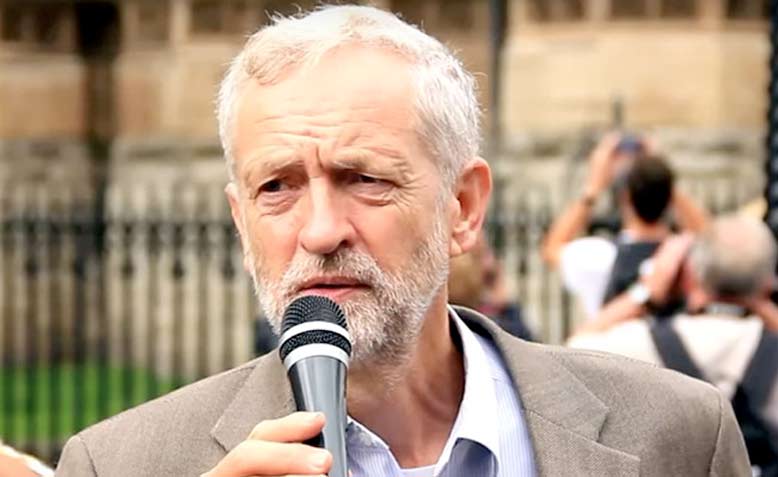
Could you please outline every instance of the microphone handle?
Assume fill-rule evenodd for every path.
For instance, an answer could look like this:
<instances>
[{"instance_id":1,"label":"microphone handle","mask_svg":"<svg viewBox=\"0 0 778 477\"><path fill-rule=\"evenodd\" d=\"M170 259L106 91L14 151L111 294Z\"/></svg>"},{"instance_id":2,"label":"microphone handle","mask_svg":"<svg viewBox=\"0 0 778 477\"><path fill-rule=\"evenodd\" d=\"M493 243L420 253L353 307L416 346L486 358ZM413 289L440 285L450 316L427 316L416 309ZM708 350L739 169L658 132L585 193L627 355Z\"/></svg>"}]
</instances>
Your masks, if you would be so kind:
<instances>
[{"instance_id":1,"label":"microphone handle","mask_svg":"<svg viewBox=\"0 0 778 477\"><path fill-rule=\"evenodd\" d=\"M325 356L311 356L298 361L289 369L288 374L296 405L298 411L311 411L324 413L326 417L325 427L320 435L306 442L307 444L326 449L333 455L333 463L328 477L348 477L347 459L345 437L346 421L346 401L345 397L347 368L340 360Z\"/></svg>"}]
</instances>

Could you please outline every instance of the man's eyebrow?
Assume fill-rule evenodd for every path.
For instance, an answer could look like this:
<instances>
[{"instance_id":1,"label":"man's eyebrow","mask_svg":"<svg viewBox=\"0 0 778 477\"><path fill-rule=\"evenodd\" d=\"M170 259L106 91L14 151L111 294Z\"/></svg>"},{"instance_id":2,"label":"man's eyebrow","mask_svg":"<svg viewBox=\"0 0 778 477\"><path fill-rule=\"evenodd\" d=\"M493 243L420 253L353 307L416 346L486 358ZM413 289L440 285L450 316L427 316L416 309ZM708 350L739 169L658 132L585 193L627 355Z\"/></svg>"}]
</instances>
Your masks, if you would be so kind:
<instances>
[{"instance_id":1,"label":"man's eyebrow","mask_svg":"<svg viewBox=\"0 0 778 477\"><path fill-rule=\"evenodd\" d=\"M252 177L261 177L285 169L296 166L302 166L303 162L301 158L295 155L284 154L275 156L259 155L247 159L244 164L242 177L245 181L249 181Z\"/></svg>"},{"instance_id":2,"label":"man's eyebrow","mask_svg":"<svg viewBox=\"0 0 778 477\"><path fill-rule=\"evenodd\" d=\"M345 154L337 154L331 161L333 166L339 169L348 169L361 170L368 169L374 162L368 154L362 153L347 153Z\"/></svg>"},{"instance_id":3,"label":"man's eyebrow","mask_svg":"<svg viewBox=\"0 0 778 477\"><path fill-rule=\"evenodd\" d=\"M332 166L337 169L370 172L376 172L391 173L392 176L407 180L410 174L408 161L406 160L404 155L398 153L397 157L373 153L373 151L350 151L336 155L331 162Z\"/></svg>"},{"instance_id":4,"label":"man's eyebrow","mask_svg":"<svg viewBox=\"0 0 778 477\"><path fill-rule=\"evenodd\" d=\"M394 164L404 160L407 155L399 150L388 146L372 146L368 147L361 147L342 151L335 153L332 162L340 167L369 167L370 163L377 161L384 163L388 162Z\"/></svg>"}]
</instances>

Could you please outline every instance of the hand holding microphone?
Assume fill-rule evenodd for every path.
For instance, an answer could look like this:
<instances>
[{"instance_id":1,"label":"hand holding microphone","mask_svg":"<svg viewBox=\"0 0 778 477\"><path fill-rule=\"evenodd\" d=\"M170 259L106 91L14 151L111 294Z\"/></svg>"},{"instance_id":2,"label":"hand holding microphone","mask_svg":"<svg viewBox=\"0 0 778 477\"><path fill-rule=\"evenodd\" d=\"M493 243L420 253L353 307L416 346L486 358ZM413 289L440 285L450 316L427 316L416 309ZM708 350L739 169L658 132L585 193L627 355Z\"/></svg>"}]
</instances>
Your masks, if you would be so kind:
<instances>
[{"instance_id":1,"label":"hand holding microphone","mask_svg":"<svg viewBox=\"0 0 778 477\"><path fill-rule=\"evenodd\" d=\"M299 475L322 476L329 472L333 457L328 451L300 443L320 434L325 424L325 417L320 413L297 412L279 419L262 421L253 430L248 438L233 449L212 469L200 477L233 477Z\"/></svg>"},{"instance_id":2,"label":"hand holding microphone","mask_svg":"<svg viewBox=\"0 0 778 477\"><path fill-rule=\"evenodd\" d=\"M279 354L288 374L298 412L279 419L264 421L256 426L247 440L241 443L219 462L216 467L201 477L234 477L327 474L331 477L344 477L348 476L345 441L346 413L346 375L351 352L351 344L344 314L335 302L323 296L304 296L291 303L285 312Z\"/></svg>"}]
</instances>

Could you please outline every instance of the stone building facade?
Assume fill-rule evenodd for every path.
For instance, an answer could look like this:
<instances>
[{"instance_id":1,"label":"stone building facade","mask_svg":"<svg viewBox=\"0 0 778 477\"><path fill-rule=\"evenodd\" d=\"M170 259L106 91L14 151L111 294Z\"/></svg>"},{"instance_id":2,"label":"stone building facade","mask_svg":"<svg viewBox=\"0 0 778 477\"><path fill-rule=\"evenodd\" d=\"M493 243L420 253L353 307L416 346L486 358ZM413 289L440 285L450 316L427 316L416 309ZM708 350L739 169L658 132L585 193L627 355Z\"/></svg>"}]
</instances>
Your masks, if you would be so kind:
<instances>
[{"instance_id":1,"label":"stone building facade","mask_svg":"<svg viewBox=\"0 0 778 477\"><path fill-rule=\"evenodd\" d=\"M554 183L561 201L578 190L568 186L579 182L585 151L600 131L610 128L651 135L675 164L683 178L722 176L740 182L745 196L753 198L761 195L767 117L770 44L767 0L511 0L509 32L503 51L501 119L504 133L504 159L498 168L510 182L532 181Z\"/></svg>"},{"instance_id":2,"label":"stone building facade","mask_svg":"<svg viewBox=\"0 0 778 477\"><path fill-rule=\"evenodd\" d=\"M562 294L548 295L557 278L546 269L536 251L545 223L579 186L583 152L595 133L612 126L653 133L679 168L683 180L704 184L699 194L738 203L761 194L769 51L765 0L506 0L509 20L501 60L499 111L486 111L485 119L498 118L503 140L500 154L485 146L502 187L500 220L506 230L504 264L516 277L518 293L539 336L558 343L566 334ZM277 0L0 0L0 218L7 203L24 204L27 199L15 196L6 201L11 187L30 182L37 184L35 197L62 192L55 184L70 184L69 195L102 195L102 213L115 219L106 239L124 241L121 221L151 215L170 221L208 211L208 217L228 221L220 188L226 178L213 112L216 89L229 59L238 51L247 34L268 21L266 11L296 12L292 2ZM483 105L490 105L490 0L384 0L371 2L398 12L459 51L467 67L476 73ZM105 285L97 281L94 290L122 290L123 255L145 254L146 228L142 225L125 251L116 248L98 262L107 266ZM186 311L201 293L189 275L178 293L173 285L159 287L160 297L148 306L162 316L177 316L175 295ZM239 336L248 336L252 311L250 287L242 277L234 301L241 304ZM4 258L9 276L18 276L25 265L23 253ZM211 231L184 237L181 250L197 255L194 245ZM139 267L133 279L145 287L152 272ZM159 336L171 335L172 318L160 321ZM119 308L109 314L112 330L122 322ZM198 203L198 190L208 189L207 208ZM24 316L24 302L18 301L11 316ZM294 4L307 9L314 0L296 0ZM238 355L239 361L249 352L245 339ZM234 263L240 263L240 251L234 248ZM90 315L102 320L99 306ZM222 304L221 292L210 304ZM108 298L112 306L124 301Z\"/></svg>"},{"instance_id":3,"label":"stone building facade","mask_svg":"<svg viewBox=\"0 0 778 477\"><path fill-rule=\"evenodd\" d=\"M66 176L82 169L69 165L80 156L105 155L118 168L128 160L135 166L172 158L206 162L220 155L213 112L215 90L227 62L240 46L246 34L267 21L267 11L291 12L314 5L314 1L250 0L110 0L89 2L2 0L0 6L0 159L6 173L20 174L19 161L27 162L28 174ZM764 128L768 56L766 0L508 0L508 32L502 56L500 120L507 145L550 136L556 141L583 129L600 128L614 122L614 105L619 104L626 127L684 130L710 139L736 131L752 142ZM467 66L478 74L483 103L489 105L490 35L489 0L383 0L376 4L397 12L444 40L461 53ZM48 161L52 165L43 172L35 164Z\"/></svg>"},{"instance_id":4,"label":"stone building facade","mask_svg":"<svg viewBox=\"0 0 778 477\"><path fill-rule=\"evenodd\" d=\"M506 85L505 122L509 133L517 134L535 131L572 129L595 123L611 121L613 101L621 100L627 124L634 127L665 127L711 129L761 129L765 125L769 51L766 0L516 0L511 21L511 35L505 51L506 61L503 80Z\"/></svg>"},{"instance_id":5,"label":"stone building facade","mask_svg":"<svg viewBox=\"0 0 778 477\"><path fill-rule=\"evenodd\" d=\"M230 58L238 51L247 34L268 21L268 12L292 13L314 5L315 1L241 0L133 0L89 2L3 0L0 4L0 157L6 175L51 176L55 178L83 173L84 169L73 165L94 154L93 142L106 154L114 178L140 173L145 181L144 163L155 169L154 178L181 172L181 158L199 165L188 170L197 176L215 177L208 164L220 156L213 110L216 88ZM450 42L454 48L461 51L471 69L483 72L488 70L488 10L486 2L385 0L379 6L402 12L404 16ZM51 167L37 167L42 160Z\"/></svg>"}]
</instances>

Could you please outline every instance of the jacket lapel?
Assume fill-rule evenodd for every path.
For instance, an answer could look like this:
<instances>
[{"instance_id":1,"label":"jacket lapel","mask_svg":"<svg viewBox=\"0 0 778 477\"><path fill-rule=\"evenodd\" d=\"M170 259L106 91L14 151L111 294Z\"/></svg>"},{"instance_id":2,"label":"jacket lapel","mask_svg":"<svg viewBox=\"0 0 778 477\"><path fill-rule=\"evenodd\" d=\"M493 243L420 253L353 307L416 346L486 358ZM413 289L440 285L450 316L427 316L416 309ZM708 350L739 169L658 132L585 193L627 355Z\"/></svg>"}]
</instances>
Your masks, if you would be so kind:
<instances>
[{"instance_id":1,"label":"jacket lapel","mask_svg":"<svg viewBox=\"0 0 778 477\"><path fill-rule=\"evenodd\" d=\"M211 434L227 452L231 450L248 437L255 425L264 420L280 418L291 413L296 410L285 370L276 353L271 353L255 360L254 368L230 404L212 429Z\"/></svg>"},{"instance_id":2,"label":"jacket lapel","mask_svg":"<svg viewBox=\"0 0 778 477\"><path fill-rule=\"evenodd\" d=\"M490 320L470 310L456 307L457 314L475 331L491 337L497 345L514 380L525 414L535 454L535 463L540 476L576 475L581 477L592 476L637 476L639 472L639 458L598 443L601 430L607 418L609 408L587 388L554 354L553 348L529 343L517 339L503 331Z\"/></svg>"}]
</instances>

